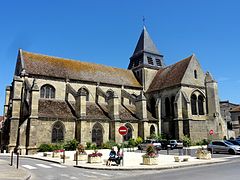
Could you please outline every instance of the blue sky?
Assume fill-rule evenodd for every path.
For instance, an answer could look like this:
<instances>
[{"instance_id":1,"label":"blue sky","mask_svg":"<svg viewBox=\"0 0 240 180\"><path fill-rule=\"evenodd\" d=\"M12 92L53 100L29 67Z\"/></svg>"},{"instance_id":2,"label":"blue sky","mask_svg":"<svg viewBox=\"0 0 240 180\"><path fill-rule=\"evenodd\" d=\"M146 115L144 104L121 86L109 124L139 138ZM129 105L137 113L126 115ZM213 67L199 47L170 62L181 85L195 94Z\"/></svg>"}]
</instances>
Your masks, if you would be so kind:
<instances>
[{"instance_id":1,"label":"blue sky","mask_svg":"<svg viewBox=\"0 0 240 180\"><path fill-rule=\"evenodd\" d=\"M80 0L7 0L9 1L0 0L0 59L1 63L0 70L0 116L2 113L5 96L5 87L12 82L16 61L17 52L19 48L29 51L44 54L102 64L122 68L127 68L129 62L129 58L132 54L143 27L142 17L145 16L145 24L150 35L158 48L165 58L165 64L170 65L194 53L197 57L204 71L210 71L218 83L220 100L229 100L234 103L240 103L239 88L240 90L239 65L238 54L240 51L240 0L120 0L90 0L86 1Z\"/></svg>"}]
</instances>

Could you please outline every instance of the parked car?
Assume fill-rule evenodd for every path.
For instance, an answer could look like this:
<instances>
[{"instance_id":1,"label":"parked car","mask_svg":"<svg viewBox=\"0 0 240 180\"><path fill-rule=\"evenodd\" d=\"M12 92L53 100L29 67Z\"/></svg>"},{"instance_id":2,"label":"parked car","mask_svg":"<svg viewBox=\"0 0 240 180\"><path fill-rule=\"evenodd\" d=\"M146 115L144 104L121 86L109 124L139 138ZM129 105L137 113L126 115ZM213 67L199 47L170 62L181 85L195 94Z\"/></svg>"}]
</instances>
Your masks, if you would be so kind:
<instances>
[{"instance_id":1,"label":"parked car","mask_svg":"<svg viewBox=\"0 0 240 180\"><path fill-rule=\"evenodd\" d=\"M145 150L148 148L146 147L150 145L154 146L154 148L158 151L162 149L161 147L161 143L157 140L152 139L148 139L146 140L142 143L138 145L138 149L141 150Z\"/></svg>"},{"instance_id":2,"label":"parked car","mask_svg":"<svg viewBox=\"0 0 240 180\"><path fill-rule=\"evenodd\" d=\"M169 140L169 144L171 147L171 149L182 149L183 147L183 142L179 140Z\"/></svg>"},{"instance_id":3,"label":"parked car","mask_svg":"<svg viewBox=\"0 0 240 180\"><path fill-rule=\"evenodd\" d=\"M162 140L158 141L161 143L161 149L163 149L163 150L167 149L167 148L169 144L170 143L166 140Z\"/></svg>"},{"instance_id":4,"label":"parked car","mask_svg":"<svg viewBox=\"0 0 240 180\"><path fill-rule=\"evenodd\" d=\"M213 153L215 152L216 153L223 153L236 154L240 153L240 146L232 144L231 142L222 140L215 140L211 142L210 142L207 147L207 149Z\"/></svg>"},{"instance_id":5,"label":"parked car","mask_svg":"<svg viewBox=\"0 0 240 180\"><path fill-rule=\"evenodd\" d=\"M227 141L235 145L236 145L240 146L240 141L236 140L230 140L232 139L228 140L225 141Z\"/></svg>"}]
</instances>

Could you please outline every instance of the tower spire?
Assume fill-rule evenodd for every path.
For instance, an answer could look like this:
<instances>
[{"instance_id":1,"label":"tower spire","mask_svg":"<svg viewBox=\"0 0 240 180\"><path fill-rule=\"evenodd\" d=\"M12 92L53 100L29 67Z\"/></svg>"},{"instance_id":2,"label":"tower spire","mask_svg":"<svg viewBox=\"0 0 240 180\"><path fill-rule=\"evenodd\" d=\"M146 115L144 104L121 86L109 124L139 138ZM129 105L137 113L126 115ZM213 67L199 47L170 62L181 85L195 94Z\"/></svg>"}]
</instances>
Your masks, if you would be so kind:
<instances>
[{"instance_id":1,"label":"tower spire","mask_svg":"<svg viewBox=\"0 0 240 180\"><path fill-rule=\"evenodd\" d=\"M134 69L138 67L146 67L156 69L160 69L158 68L164 67L163 57L160 53L156 46L152 40L145 26L144 25L142 32L138 41L135 49L131 58L130 59L130 63L128 67L128 69Z\"/></svg>"}]
</instances>

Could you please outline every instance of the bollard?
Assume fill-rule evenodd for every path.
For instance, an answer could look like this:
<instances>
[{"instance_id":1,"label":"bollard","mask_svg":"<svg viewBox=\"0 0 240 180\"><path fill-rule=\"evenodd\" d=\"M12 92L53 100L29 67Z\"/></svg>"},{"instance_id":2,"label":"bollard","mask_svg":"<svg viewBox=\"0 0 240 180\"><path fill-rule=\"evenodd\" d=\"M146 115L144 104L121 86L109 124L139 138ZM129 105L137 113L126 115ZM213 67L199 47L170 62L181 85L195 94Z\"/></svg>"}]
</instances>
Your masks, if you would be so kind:
<instances>
[{"instance_id":1,"label":"bollard","mask_svg":"<svg viewBox=\"0 0 240 180\"><path fill-rule=\"evenodd\" d=\"M167 145L167 155L169 155L169 151L171 147L171 145Z\"/></svg>"},{"instance_id":2,"label":"bollard","mask_svg":"<svg viewBox=\"0 0 240 180\"><path fill-rule=\"evenodd\" d=\"M18 170L19 162L19 152L17 152L17 168Z\"/></svg>"},{"instance_id":3,"label":"bollard","mask_svg":"<svg viewBox=\"0 0 240 180\"><path fill-rule=\"evenodd\" d=\"M76 151L76 167L78 164L78 151Z\"/></svg>"},{"instance_id":4,"label":"bollard","mask_svg":"<svg viewBox=\"0 0 240 180\"><path fill-rule=\"evenodd\" d=\"M63 151L63 163L65 163L65 148Z\"/></svg>"},{"instance_id":5,"label":"bollard","mask_svg":"<svg viewBox=\"0 0 240 180\"><path fill-rule=\"evenodd\" d=\"M179 156L182 156L183 154L183 149L178 149Z\"/></svg>"},{"instance_id":6,"label":"bollard","mask_svg":"<svg viewBox=\"0 0 240 180\"><path fill-rule=\"evenodd\" d=\"M11 159L10 166L14 165L13 164L13 150L11 153Z\"/></svg>"}]
</instances>

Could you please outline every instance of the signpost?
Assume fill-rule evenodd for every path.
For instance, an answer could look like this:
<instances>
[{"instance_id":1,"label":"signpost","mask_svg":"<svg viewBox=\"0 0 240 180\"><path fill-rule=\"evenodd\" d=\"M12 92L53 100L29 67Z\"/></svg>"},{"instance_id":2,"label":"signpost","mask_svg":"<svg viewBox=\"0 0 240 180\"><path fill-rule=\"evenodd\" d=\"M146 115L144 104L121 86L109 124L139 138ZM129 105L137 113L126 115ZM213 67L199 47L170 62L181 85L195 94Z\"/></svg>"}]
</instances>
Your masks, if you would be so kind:
<instances>
[{"instance_id":1,"label":"signpost","mask_svg":"<svg viewBox=\"0 0 240 180\"><path fill-rule=\"evenodd\" d=\"M128 128L125 126L120 126L118 130L119 133L123 136L125 136L128 132Z\"/></svg>"},{"instance_id":2,"label":"signpost","mask_svg":"<svg viewBox=\"0 0 240 180\"><path fill-rule=\"evenodd\" d=\"M214 130L212 129L209 131L210 139L212 142L213 137L212 137L214 133ZM213 155L213 148L212 146L211 152Z\"/></svg>"},{"instance_id":3,"label":"signpost","mask_svg":"<svg viewBox=\"0 0 240 180\"><path fill-rule=\"evenodd\" d=\"M213 129L212 128L209 132L210 135L213 135L214 133Z\"/></svg>"},{"instance_id":4,"label":"signpost","mask_svg":"<svg viewBox=\"0 0 240 180\"><path fill-rule=\"evenodd\" d=\"M122 136L123 141L124 143L124 137L128 132L128 128L125 126L120 126L118 130L119 134L123 135ZM124 153L123 142L122 145L122 167L124 164Z\"/></svg>"}]
</instances>

